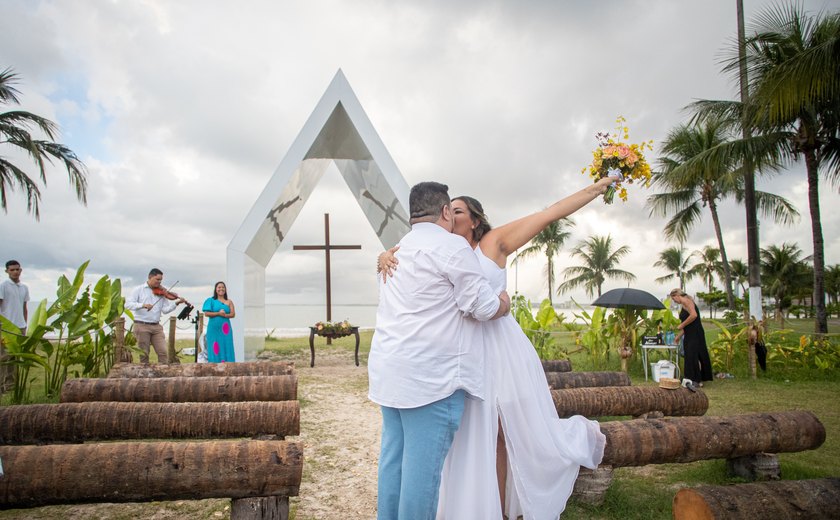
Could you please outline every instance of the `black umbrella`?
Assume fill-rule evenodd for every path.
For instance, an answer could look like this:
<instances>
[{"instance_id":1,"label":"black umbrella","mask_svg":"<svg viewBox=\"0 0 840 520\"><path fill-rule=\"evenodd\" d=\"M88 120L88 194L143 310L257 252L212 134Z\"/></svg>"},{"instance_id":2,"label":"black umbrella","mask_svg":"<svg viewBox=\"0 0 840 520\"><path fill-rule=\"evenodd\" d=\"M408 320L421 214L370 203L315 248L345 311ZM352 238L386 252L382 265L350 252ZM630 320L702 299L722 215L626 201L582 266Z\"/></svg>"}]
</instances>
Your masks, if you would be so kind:
<instances>
[{"instance_id":1,"label":"black umbrella","mask_svg":"<svg viewBox=\"0 0 840 520\"><path fill-rule=\"evenodd\" d=\"M600 296L597 300L592 303L593 306L612 308L658 309L665 309L664 305L653 295L645 291L631 288L619 288L608 291Z\"/></svg>"}]
</instances>

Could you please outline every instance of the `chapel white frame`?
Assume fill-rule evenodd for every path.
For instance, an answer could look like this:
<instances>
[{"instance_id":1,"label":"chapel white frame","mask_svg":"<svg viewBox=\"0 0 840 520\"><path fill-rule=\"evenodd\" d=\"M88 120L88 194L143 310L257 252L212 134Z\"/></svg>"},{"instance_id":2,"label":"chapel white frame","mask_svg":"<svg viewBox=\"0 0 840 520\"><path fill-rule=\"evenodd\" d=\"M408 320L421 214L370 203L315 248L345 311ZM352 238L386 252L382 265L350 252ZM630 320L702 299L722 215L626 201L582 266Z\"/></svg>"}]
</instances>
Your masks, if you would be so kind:
<instances>
[{"instance_id":1,"label":"chapel white frame","mask_svg":"<svg viewBox=\"0 0 840 520\"><path fill-rule=\"evenodd\" d=\"M265 326L265 269L324 173L331 163L335 164L380 240L384 248L391 248L409 229L407 208L409 187L369 120L342 71L338 70L322 97L229 244L227 250L227 285L229 294L239 302L233 324L235 358L239 361L253 360L264 347Z\"/></svg>"}]
</instances>

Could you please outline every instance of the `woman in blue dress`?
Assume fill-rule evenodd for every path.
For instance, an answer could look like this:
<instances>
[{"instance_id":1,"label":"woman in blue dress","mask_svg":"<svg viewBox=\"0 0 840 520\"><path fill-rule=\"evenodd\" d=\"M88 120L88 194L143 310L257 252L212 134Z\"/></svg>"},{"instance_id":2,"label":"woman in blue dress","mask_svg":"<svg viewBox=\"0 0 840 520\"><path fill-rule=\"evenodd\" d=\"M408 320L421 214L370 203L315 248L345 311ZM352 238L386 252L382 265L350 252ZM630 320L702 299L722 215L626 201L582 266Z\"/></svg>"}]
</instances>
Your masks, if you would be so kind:
<instances>
[{"instance_id":1,"label":"woman in blue dress","mask_svg":"<svg viewBox=\"0 0 840 520\"><path fill-rule=\"evenodd\" d=\"M215 284L213 296L205 300L202 310L209 319L207 324L206 339L205 343L207 352L208 362L216 363L225 362L234 362L235 358L232 331L230 321L235 315L235 308L233 303L228 297L225 283L220 281Z\"/></svg>"}]
</instances>

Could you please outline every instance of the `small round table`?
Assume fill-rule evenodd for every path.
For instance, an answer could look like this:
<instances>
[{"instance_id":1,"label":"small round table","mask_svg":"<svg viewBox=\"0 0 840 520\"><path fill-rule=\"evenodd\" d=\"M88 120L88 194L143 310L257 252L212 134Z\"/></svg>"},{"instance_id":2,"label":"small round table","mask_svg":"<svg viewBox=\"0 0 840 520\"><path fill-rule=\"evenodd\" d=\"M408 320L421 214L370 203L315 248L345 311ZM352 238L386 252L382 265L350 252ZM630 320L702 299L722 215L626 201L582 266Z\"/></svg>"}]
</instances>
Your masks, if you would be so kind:
<instances>
[{"instance_id":1,"label":"small round table","mask_svg":"<svg viewBox=\"0 0 840 520\"><path fill-rule=\"evenodd\" d=\"M360 339L359 332L359 327L351 327L349 332L343 333L318 334L316 327L310 327L310 333L309 342L311 354L311 360L310 367L314 367L315 354L314 343L314 338L316 335L332 339L351 335L351 334L355 335L355 365L359 367L359 357L358 359Z\"/></svg>"}]
</instances>

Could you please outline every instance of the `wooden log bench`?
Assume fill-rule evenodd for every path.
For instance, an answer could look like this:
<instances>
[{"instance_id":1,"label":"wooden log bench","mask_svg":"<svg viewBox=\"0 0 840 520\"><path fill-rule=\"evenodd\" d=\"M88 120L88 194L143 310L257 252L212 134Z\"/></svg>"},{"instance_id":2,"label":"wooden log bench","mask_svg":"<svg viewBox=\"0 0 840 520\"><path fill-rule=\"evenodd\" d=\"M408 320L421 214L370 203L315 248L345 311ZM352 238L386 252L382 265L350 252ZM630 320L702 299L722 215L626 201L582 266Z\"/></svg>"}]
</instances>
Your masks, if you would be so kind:
<instances>
[{"instance_id":1,"label":"wooden log bench","mask_svg":"<svg viewBox=\"0 0 840 520\"><path fill-rule=\"evenodd\" d=\"M776 519L819 519L840 518L840 478L767 482L739 484L724 486L702 486L679 490L674 497L672 510L674 520L752 520L757 518Z\"/></svg>"},{"instance_id":2,"label":"wooden log bench","mask_svg":"<svg viewBox=\"0 0 840 520\"><path fill-rule=\"evenodd\" d=\"M563 360L542 360L543 368L545 372L568 372L572 371L571 360L565 359Z\"/></svg>"},{"instance_id":3,"label":"wooden log bench","mask_svg":"<svg viewBox=\"0 0 840 520\"><path fill-rule=\"evenodd\" d=\"M641 416L646 414L657 413L667 416L703 416L708 409L709 403L707 396L702 391L692 392L684 388L671 390L654 387L615 386L611 387L593 387L575 388L550 391L559 417L564 418L579 414L588 417L621 416Z\"/></svg>"},{"instance_id":4,"label":"wooden log bench","mask_svg":"<svg viewBox=\"0 0 840 520\"><path fill-rule=\"evenodd\" d=\"M619 372L546 372L546 378L549 385L553 389L561 389L591 387L618 386L630 386L631 382L628 373L617 371Z\"/></svg>"},{"instance_id":5,"label":"wooden log bench","mask_svg":"<svg viewBox=\"0 0 840 520\"><path fill-rule=\"evenodd\" d=\"M112 401L135 402L222 402L245 401L288 401L297 399L297 375L275 376L205 377L121 378L91 379L68 379L62 387L60 398L61 402Z\"/></svg>"},{"instance_id":6,"label":"wooden log bench","mask_svg":"<svg viewBox=\"0 0 840 520\"><path fill-rule=\"evenodd\" d=\"M603 494L589 492L593 488L606 490L611 479L611 468L652 464L685 463L711 459L726 459L730 462L759 455L769 456L776 460L774 454L804 451L818 448L825 440L825 428L813 413L806 411L787 411L783 412L757 413L727 416L681 417L604 422L599 425L607 440L603 459L597 471L582 470L577 481L574 496L596 505L603 501ZM602 482L593 483L592 478ZM751 475L738 475L747 478Z\"/></svg>"},{"instance_id":7,"label":"wooden log bench","mask_svg":"<svg viewBox=\"0 0 840 520\"><path fill-rule=\"evenodd\" d=\"M232 520L289 519L289 497L298 495L303 463L303 443L289 443L276 439L299 434L300 418L295 374L277 376L120 378L68 381L62 389L62 404L3 408L2 433L12 442L75 442L99 439L184 439L251 436L252 440L169 441L92 443L81 445L29 446L6 447L0 453L0 461L19 454L25 461L16 467L42 467L64 476L65 485L89 487L86 492L43 491L41 487L54 488L56 483L23 480L20 486L7 489L0 478L0 507L37 507L42 505L90 502L124 502L216 498L232 498L231 515ZM64 450L75 447L105 454L102 460L75 454L88 452ZM64 470L67 465L80 466L87 474L80 479ZM129 465L139 460L142 465L133 473ZM25 451L34 448L54 448L54 451ZM74 457L94 463L79 465ZM116 452L107 451L122 445ZM87 481L99 475L99 480Z\"/></svg>"},{"instance_id":8,"label":"wooden log bench","mask_svg":"<svg viewBox=\"0 0 840 520\"><path fill-rule=\"evenodd\" d=\"M298 401L257 401L194 403L120 402L98 401L94 402L26 405L0 407L0 444L39 444L132 439L184 439L257 437L272 436L279 439L300 434L300 411Z\"/></svg>"},{"instance_id":9,"label":"wooden log bench","mask_svg":"<svg viewBox=\"0 0 840 520\"><path fill-rule=\"evenodd\" d=\"M303 446L301 442L245 440L212 440L179 442L120 442L35 446L0 446L0 455L5 475L0 481L0 508L28 508L60 504L107 502L138 502L168 500L193 500L213 498L248 499L252 497L277 498L277 508L288 510L288 497L299 493L303 464ZM242 509L234 500L231 518L244 518L236 510Z\"/></svg>"},{"instance_id":10,"label":"wooden log bench","mask_svg":"<svg viewBox=\"0 0 840 520\"><path fill-rule=\"evenodd\" d=\"M295 373L295 367L294 362L264 362L209 363L167 364L142 364L116 363L108 373L108 378L129 378L192 377L254 376L290 375Z\"/></svg>"}]
</instances>

